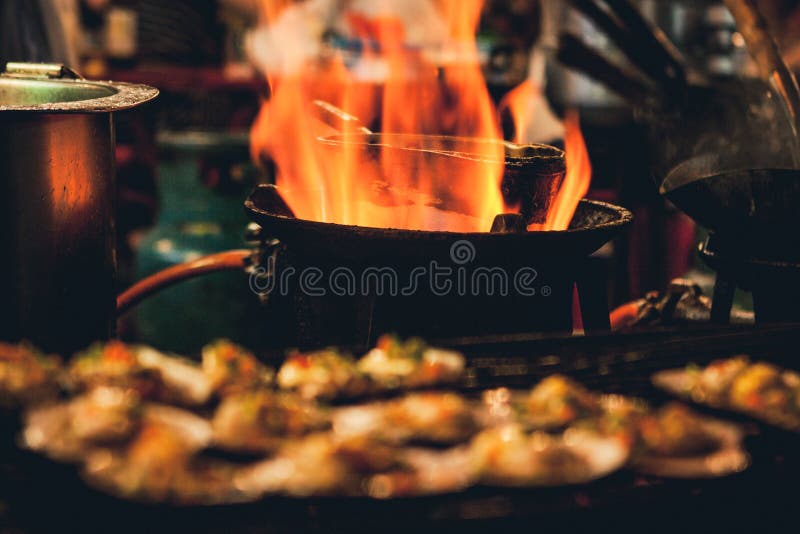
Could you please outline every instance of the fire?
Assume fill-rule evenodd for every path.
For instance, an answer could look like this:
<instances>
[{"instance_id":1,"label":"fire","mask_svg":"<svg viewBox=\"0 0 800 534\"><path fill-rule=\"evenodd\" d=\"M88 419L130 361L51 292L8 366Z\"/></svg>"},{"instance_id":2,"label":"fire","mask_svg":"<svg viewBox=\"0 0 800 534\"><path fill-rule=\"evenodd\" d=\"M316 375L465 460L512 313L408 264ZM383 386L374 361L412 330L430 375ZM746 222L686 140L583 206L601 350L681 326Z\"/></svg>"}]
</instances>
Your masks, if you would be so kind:
<instances>
[{"instance_id":1,"label":"fire","mask_svg":"<svg viewBox=\"0 0 800 534\"><path fill-rule=\"evenodd\" d=\"M548 213L547 222L543 225L531 225L529 231L562 231L568 229L580 200L586 196L591 185L592 167L583 135L581 131L577 113L570 112L564 120L567 173L558 195ZM529 79L507 94L500 106L501 112L505 112L513 121L514 131L514 142L522 144L531 141L527 137L527 126L532 122L530 102L539 91Z\"/></svg>"},{"instance_id":2,"label":"fire","mask_svg":"<svg viewBox=\"0 0 800 534\"><path fill-rule=\"evenodd\" d=\"M559 231L568 229L580 200L586 196L591 185L592 169L585 141L580 129L579 119L577 113L568 113L565 122L565 147L567 172L562 186L548 214L545 230L552 231Z\"/></svg>"},{"instance_id":3,"label":"fire","mask_svg":"<svg viewBox=\"0 0 800 534\"><path fill-rule=\"evenodd\" d=\"M531 115L532 111L529 104L533 98L539 91L532 81L526 80L506 95L503 100L500 106L501 117L509 119L513 122L513 142L520 144L527 143L526 134L527 125L531 123Z\"/></svg>"},{"instance_id":4,"label":"fire","mask_svg":"<svg viewBox=\"0 0 800 534\"><path fill-rule=\"evenodd\" d=\"M349 225L433 231L487 232L495 215L508 211L501 194L505 155L497 112L483 78L475 36L483 5L483 0L417 0L409 2L351 2L344 17L337 23L358 39L358 61L341 50L348 47L309 49L309 35L322 39L322 31L307 22L315 17L318 25L332 14L319 14L323 2L309 1L299 4L285 0L262 0L263 14L269 27L287 28L270 43L281 53L267 73L272 95L263 105L251 133L254 157L268 157L276 164L278 188L298 218ZM333 125L323 119L314 101L325 101L360 119ZM414 18L413 25L397 13L397 5L424 5L434 8L432 15ZM434 136L450 136L492 140L483 144ZM381 138L363 133L367 128L392 134ZM429 32L421 37L409 34L420 24ZM430 137L399 137L394 134L425 135ZM415 39L425 45L409 46ZM563 201L565 209L576 202ZM568 212L557 219L572 218Z\"/></svg>"}]
</instances>

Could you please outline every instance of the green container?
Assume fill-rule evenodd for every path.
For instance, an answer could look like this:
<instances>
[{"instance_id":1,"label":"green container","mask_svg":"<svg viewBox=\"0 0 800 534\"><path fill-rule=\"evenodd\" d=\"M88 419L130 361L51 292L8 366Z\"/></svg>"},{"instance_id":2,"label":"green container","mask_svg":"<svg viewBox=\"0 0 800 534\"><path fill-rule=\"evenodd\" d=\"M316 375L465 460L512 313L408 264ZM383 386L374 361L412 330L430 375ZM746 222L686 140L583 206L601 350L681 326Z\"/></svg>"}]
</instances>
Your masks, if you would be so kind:
<instances>
[{"instance_id":1,"label":"green container","mask_svg":"<svg viewBox=\"0 0 800 534\"><path fill-rule=\"evenodd\" d=\"M248 136L200 132L164 133L158 137L160 153L158 172L160 184L160 210L158 222L145 236L138 250L135 271L138 280L167 268L211 254L247 247L243 237L247 222L242 205L247 194L259 180L260 174L250 161ZM231 271L209 275L173 286L144 301L135 311L135 327L138 340L166 350L184 353L196 353L206 342L222 336L252 346L260 345L262 312L257 296L250 291L247 276L244 272Z\"/></svg>"}]
</instances>

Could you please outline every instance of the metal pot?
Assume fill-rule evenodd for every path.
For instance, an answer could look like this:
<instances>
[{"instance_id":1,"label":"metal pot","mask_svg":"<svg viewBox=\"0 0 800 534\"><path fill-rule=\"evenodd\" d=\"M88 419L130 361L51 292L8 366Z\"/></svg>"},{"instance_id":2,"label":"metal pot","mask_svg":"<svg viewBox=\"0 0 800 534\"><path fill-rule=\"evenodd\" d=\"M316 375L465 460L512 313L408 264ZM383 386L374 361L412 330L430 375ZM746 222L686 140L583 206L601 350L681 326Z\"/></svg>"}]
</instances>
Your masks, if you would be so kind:
<instances>
[{"instance_id":1,"label":"metal pot","mask_svg":"<svg viewBox=\"0 0 800 534\"><path fill-rule=\"evenodd\" d=\"M0 164L3 170L0 185L0 298L0 338L10 340L27 339L48 350L68 352L111 334L115 318L114 147L113 112L128 109L154 99L159 92L152 87L106 82L89 82L61 65L9 63L0 78Z\"/></svg>"}]
</instances>

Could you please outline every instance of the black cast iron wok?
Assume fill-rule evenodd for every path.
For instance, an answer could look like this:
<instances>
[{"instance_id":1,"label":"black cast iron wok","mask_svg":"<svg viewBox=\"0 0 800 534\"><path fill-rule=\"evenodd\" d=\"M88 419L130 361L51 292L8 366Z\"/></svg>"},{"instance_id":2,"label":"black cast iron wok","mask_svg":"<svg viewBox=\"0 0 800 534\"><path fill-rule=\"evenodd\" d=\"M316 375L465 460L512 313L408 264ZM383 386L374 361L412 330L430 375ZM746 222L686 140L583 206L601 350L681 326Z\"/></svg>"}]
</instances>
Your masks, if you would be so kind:
<instances>
[{"instance_id":1,"label":"black cast iron wok","mask_svg":"<svg viewBox=\"0 0 800 534\"><path fill-rule=\"evenodd\" d=\"M800 245L800 236L794 235L800 204L800 170L786 169L733 169L720 172L721 167L716 156L704 156L691 159L673 169L661 186L661 193L698 223L713 231L743 240L756 241L783 240L785 244Z\"/></svg>"},{"instance_id":2,"label":"black cast iron wok","mask_svg":"<svg viewBox=\"0 0 800 534\"><path fill-rule=\"evenodd\" d=\"M570 229L566 231L513 234L431 232L347 226L296 219L282 202L275 186L259 186L244 204L250 218L261 227L262 239L273 238L295 251L315 257L328 257L354 264L377 262L382 266L389 262L452 261L452 248L456 243L468 241L476 257L500 262L511 254L519 261L559 263L589 256L618 235L632 220L632 214L626 209L602 202L583 200L579 206ZM173 267L139 282L120 295L117 301L117 313L122 314L148 296L181 281L217 271L244 269L258 260L259 251L246 249L225 252Z\"/></svg>"},{"instance_id":3,"label":"black cast iron wok","mask_svg":"<svg viewBox=\"0 0 800 534\"><path fill-rule=\"evenodd\" d=\"M255 190L245 204L249 217L262 228L264 235L277 239L294 250L311 253L315 256L327 255L359 263L391 260L416 262L449 257L451 246L458 241L468 241L483 258L502 258L511 254L529 261L545 261L551 258L587 257L616 236L632 219L632 214L626 209L602 202L583 200L579 206L569 230L563 231L510 234L435 232L359 227L317 222L292 218L286 213L280 214L271 205L275 198L273 186L261 186Z\"/></svg>"}]
</instances>

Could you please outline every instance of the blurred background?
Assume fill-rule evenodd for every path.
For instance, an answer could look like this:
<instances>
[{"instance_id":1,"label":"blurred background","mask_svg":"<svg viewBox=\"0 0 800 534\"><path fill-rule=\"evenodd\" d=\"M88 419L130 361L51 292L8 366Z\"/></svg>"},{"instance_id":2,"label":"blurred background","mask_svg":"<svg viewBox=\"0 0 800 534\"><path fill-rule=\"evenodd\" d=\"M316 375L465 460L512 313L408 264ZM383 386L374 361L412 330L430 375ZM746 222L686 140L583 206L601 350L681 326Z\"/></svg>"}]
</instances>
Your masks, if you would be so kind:
<instances>
[{"instance_id":1,"label":"blurred background","mask_svg":"<svg viewBox=\"0 0 800 534\"><path fill-rule=\"evenodd\" d=\"M270 88L263 72L274 59L269 48L279 42L273 34L267 41L259 31L270 9L297 3L297 18L287 31L310 32L310 42L353 53L353 38L331 17L348 9L368 11L369 1L308 0L304 2L241 0L3 0L0 4L0 61L56 62L70 66L87 78L150 84L162 90L160 99L142 109L119 115L117 137L120 289L160 269L211 253L243 246L246 223L241 204L254 185L275 179L268 162L253 163L248 133ZM627 102L587 79L565 69L555 58L558 34L567 27L601 50L610 47L605 37L561 0L486 0L478 37L482 67L493 99L498 103L515 87L528 78L535 89L525 96L532 120L527 140L563 144L562 118L566 109L578 109L594 172L590 197L620 203L636 213L635 228L622 240L598 253L596 260L607 266L610 304L617 305L666 287L671 279L688 274L706 288L714 282L696 259L696 245L702 237L693 222L668 204L658 194L652 143ZM259 347L263 311L238 274L217 274L173 288L150 300L125 319L123 333L168 349L188 351L195 349L192 332L204 331L204 340L223 335ZM755 77L746 48L724 3L711 0L635 0L644 14L666 32L693 68L713 76ZM800 1L758 0L791 68L800 68ZM420 15L437 0L395 2L408 27L420 27L417 37L424 43L428 19Z\"/></svg>"}]
</instances>

